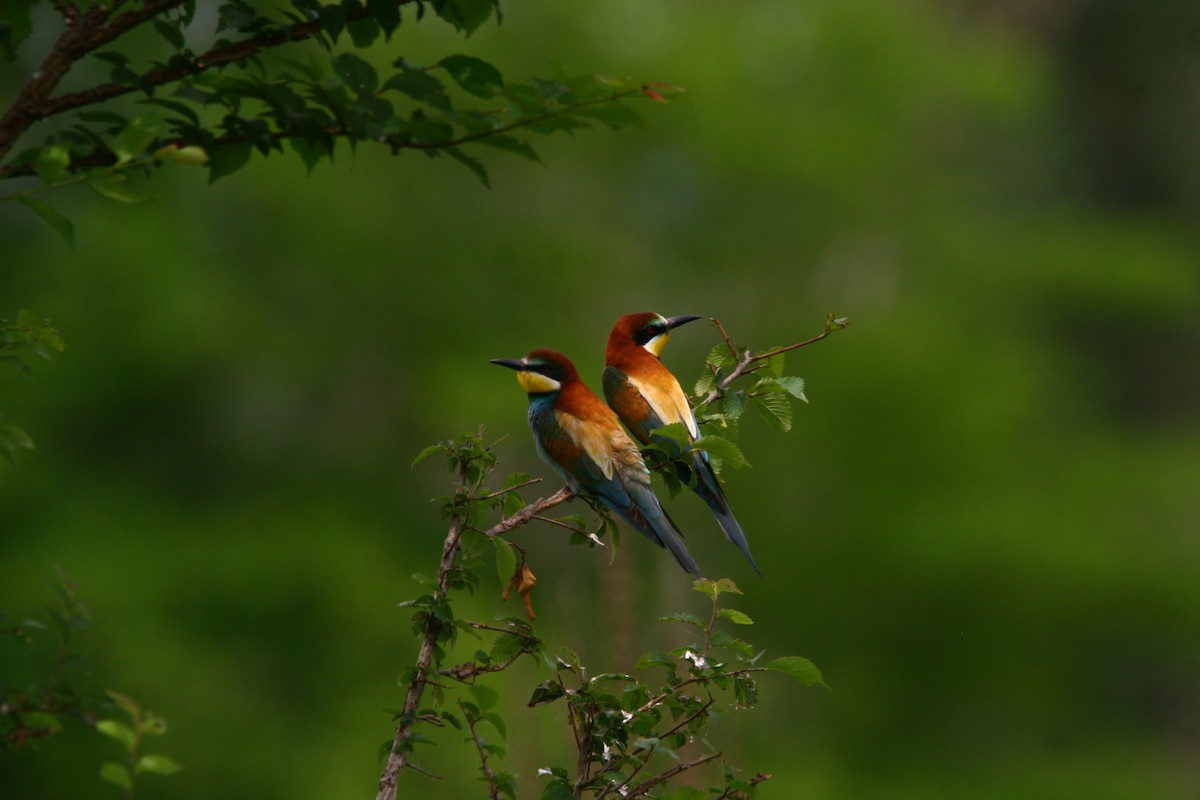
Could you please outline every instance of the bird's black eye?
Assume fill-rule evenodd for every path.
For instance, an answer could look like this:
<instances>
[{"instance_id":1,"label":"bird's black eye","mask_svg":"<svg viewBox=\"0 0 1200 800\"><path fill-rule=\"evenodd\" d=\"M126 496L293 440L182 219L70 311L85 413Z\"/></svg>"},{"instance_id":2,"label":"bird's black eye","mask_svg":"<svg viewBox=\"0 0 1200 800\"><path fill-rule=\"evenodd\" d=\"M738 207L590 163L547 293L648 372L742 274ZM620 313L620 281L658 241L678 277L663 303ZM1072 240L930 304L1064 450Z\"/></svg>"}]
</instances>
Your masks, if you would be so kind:
<instances>
[{"instance_id":1,"label":"bird's black eye","mask_svg":"<svg viewBox=\"0 0 1200 800\"><path fill-rule=\"evenodd\" d=\"M666 325L657 321L649 323L638 331L635 337L635 341L639 346L643 346L666 330Z\"/></svg>"}]
</instances>

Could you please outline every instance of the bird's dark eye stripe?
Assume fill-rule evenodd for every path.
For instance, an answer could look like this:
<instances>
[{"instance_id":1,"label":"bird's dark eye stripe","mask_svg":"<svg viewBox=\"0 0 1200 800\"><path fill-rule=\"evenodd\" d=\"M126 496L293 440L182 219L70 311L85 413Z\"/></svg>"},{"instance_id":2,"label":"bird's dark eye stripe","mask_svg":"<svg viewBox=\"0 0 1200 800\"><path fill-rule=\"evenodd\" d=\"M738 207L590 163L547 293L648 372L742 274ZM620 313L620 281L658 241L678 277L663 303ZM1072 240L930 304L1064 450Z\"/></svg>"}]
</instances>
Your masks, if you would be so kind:
<instances>
[{"instance_id":1,"label":"bird's dark eye stripe","mask_svg":"<svg viewBox=\"0 0 1200 800\"><path fill-rule=\"evenodd\" d=\"M647 323L641 330L640 329L635 337L635 342L639 345L644 345L662 333L667 330L667 325L658 321Z\"/></svg>"}]
</instances>

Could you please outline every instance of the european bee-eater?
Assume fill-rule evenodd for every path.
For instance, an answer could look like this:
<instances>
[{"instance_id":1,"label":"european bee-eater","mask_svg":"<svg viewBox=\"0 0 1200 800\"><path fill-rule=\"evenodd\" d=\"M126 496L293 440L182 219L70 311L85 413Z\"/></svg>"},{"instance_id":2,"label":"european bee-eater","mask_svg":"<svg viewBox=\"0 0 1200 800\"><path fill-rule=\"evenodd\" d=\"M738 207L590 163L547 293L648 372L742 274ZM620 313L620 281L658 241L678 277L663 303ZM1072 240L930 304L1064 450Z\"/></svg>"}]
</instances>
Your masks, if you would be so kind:
<instances>
[{"instance_id":1,"label":"european bee-eater","mask_svg":"<svg viewBox=\"0 0 1200 800\"><path fill-rule=\"evenodd\" d=\"M685 546L678 528L662 508L652 489L650 475L637 445L625 432L613 411L582 382L572 362L561 353L548 349L535 349L521 359L493 359L492 363L516 370L518 379L529 398L528 418L538 453L564 480L573 492L593 497L655 543L670 550L682 568L699 576L702 571Z\"/></svg>"},{"instance_id":2,"label":"european bee-eater","mask_svg":"<svg viewBox=\"0 0 1200 800\"><path fill-rule=\"evenodd\" d=\"M699 437L698 426L686 396L676 378L660 361L659 355L674 328L702 317L690 315L667 318L651 311L619 317L610 334L606 350L606 366L603 373L603 388L608 403L636 438L645 445L652 441L655 430L667 424L682 423L693 441ZM694 450L690 458L695 478L694 490L712 510L725 534L744 554L756 572L761 575L748 546L744 532L734 516L706 453Z\"/></svg>"}]
</instances>

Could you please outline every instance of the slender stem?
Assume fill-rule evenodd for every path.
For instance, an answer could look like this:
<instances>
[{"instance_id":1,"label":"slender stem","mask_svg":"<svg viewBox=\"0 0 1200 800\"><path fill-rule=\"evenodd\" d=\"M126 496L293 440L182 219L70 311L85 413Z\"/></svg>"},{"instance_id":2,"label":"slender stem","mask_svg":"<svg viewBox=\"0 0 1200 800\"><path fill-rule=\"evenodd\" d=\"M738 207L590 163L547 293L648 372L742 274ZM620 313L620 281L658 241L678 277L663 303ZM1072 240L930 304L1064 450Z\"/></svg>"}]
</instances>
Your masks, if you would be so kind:
<instances>
[{"instance_id":1,"label":"slender stem","mask_svg":"<svg viewBox=\"0 0 1200 800\"><path fill-rule=\"evenodd\" d=\"M597 796L596 800L602 800L614 791L619 795L623 797L627 796L625 790L641 770L648 763L656 748L652 746L646 750L645 755L632 770L627 778L620 784L614 787L610 785ZM656 737L661 740L675 733L693 721L706 711L715 703L715 699L710 696L710 700L694 712L680 719L676 724L666 731Z\"/></svg>"},{"instance_id":2,"label":"slender stem","mask_svg":"<svg viewBox=\"0 0 1200 800\"><path fill-rule=\"evenodd\" d=\"M674 767L663 772L629 791L624 797L631 798L642 796L658 785L666 782L678 775L693 768L709 762L721 756L721 751L714 751L691 761L679 764Z\"/></svg>"},{"instance_id":3,"label":"slender stem","mask_svg":"<svg viewBox=\"0 0 1200 800\"><path fill-rule=\"evenodd\" d=\"M525 487L541 482L542 478L534 478L505 489L495 491L488 494L476 497L475 500L488 500L506 494L513 492Z\"/></svg>"},{"instance_id":4,"label":"slender stem","mask_svg":"<svg viewBox=\"0 0 1200 800\"><path fill-rule=\"evenodd\" d=\"M485 781L488 786L488 795L491 800L498 800L499 794L499 786L494 773L488 764L488 755L483 742L476 729L476 722L462 700L459 700L459 706L465 717L471 737L475 745L481 764L481 768Z\"/></svg>"},{"instance_id":5,"label":"slender stem","mask_svg":"<svg viewBox=\"0 0 1200 800\"><path fill-rule=\"evenodd\" d=\"M409 764L409 755L406 744L416 720L416 713L427 683L441 625L430 614L419 650L416 665L416 672L408 687L391 749L380 780L377 800L395 800L399 773ZM448 589L448 581L461 543L464 521L457 515L452 515L450 529L444 542L435 595L435 602L444 602ZM465 466L460 472L460 486L466 486Z\"/></svg>"},{"instance_id":6,"label":"slender stem","mask_svg":"<svg viewBox=\"0 0 1200 800\"><path fill-rule=\"evenodd\" d=\"M526 523L548 509L570 500L575 494L569 489L564 487L548 498L540 498L483 532L486 537L491 538L502 535Z\"/></svg>"},{"instance_id":7,"label":"slender stem","mask_svg":"<svg viewBox=\"0 0 1200 800\"><path fill-rule=\"evenodd\" d=\"M739 356L719 320L713 319L721 334L737 360L735 368L723 379L700 401L696 404L697 408L708 405L722 395L733 382L744 375L757 369L756 363L783 353L813 344L826 338L835 332L845 327L848 323L844 321L837 321L832 313L827 316L826 326L822 333L800 342L756 355L746 351Z\"/></svg>"}]
</instances>

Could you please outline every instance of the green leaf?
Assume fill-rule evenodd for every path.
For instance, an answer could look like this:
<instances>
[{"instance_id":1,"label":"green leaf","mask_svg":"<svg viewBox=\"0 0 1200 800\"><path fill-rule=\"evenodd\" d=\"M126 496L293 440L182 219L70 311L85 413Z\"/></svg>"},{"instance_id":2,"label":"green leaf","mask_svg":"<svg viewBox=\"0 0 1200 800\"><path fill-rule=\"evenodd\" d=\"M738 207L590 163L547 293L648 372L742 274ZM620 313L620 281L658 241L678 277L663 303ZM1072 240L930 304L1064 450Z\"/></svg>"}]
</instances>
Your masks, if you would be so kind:
<instances>
[{"instance_id":1,"label":"green leaf","mask_svg":"<svg viewBox=\"0 0 1200 800\"><path fill-rule=\"evenodd\" d=\"M702 630L706 629L708 625L708 621L703 619L696 615L684 612L680 612L673 614L664 616L659 618L659 621L666 622L680 622L696 626Z\"/></svg>"},{"instance_id":2,"label":"green leaf","mask_svg":"<svg viewBox=\"0 0 1200 800\"><path fill-rule=\"evenodd\" d=\"M393 89L402 93L419 102L424 103L444 111L449 111L451 107L450 101L445 92L445 87L437 78L421 70L407 68L389 78L384 85L384 89Z\"/></svg>"},{"instance_id":3,"label":"green leaf","mask_svg":"<svg viewBox=\"0 0 1200 800\"><path fill-rule=\"evenodd\" d=\"M140 758L135 769L135 774L150 773L169 775L179 771L182 767L170 757L163 755L147 755Z\"/></svg>"},{"instance_id":4,"label":"green leaf","mask_svg":"<svg viewBox=\"0 0 1200 800\"><path fill-rule=\"evenodd\" d=\"M509 586L517 569L517 558L514 546L501 536L496 536L491 539L495 549L497 572L501 588L503 589Z\"/></svg>"},{"instance_id":5,"label":"green leaf","mask_svg":"<svg viewBox=\"0 0 1200 800\"><path fill-rule=\"evenodd\" d=\"M647 669L655 667L663 667L673 671L676 665L675 660L665 653L658 652L644 653L634 665L634 669Z\"/></svg>"},{"instance_id":6,"label":"green leaf","mask_svg":"<svg viewBox=\"0 0 1200 800\"><path fill-rule=\"evenodd\" d=\"M564 691L561 685L555 680L547 680L535 687L530 699L527 704L530 708L552 702L564 696Z\"/></svg>"},{"instance_id":7,"label":"green leaf","mask_svg":"<svg viewBox=\"0 0 1200 800\"><path fill-rule=\"evenodd\" d=\"M469 36L481 25L489 19L496 5L496 0L433 0L433 6L438 16Z\"/></svg>"},{"instance_id":8,"label":"green leaf","mask_svg":"<svg viewBox=\"0 0 1200 800\"><path fill-rule=\"evenodd\" d=\"M495 728L502 738L507 739L507 734L506 723L500 715L494 712L489 712L482 715L481 720L489 723Z\"/></svg>"},{"instance_id":9,"label":"green leaf","mask_svg":"<svg viewBox=\"0 0 1200 800\"><path fill-rule=\"evenodd\" d=\"M11 463L15 465L16 461L16 451L21 450L34 450L35 446L32 440L25 431L14 426L0 425L0 454Z\"/></svg>"},{"instance_id":10,"label":"green leaf","mask_svg":"<svg viewBox=\"0 0 1200 800\"><path fill-rule=\"evenodd\" d=\"M539 800L571 800L574 796L571 786L566 781L559 779L553 779L545 788Z\"/></svg>"},{"instance_id":11,"label":"green leaf","mask_svg":"<svg viewBox=\"0 0 1200 800\"><path fill-rule=\"evenodd\" d=\"M161 132L165 124L163 120L156 116L141 116L131 119L125 127L113 140L112 148L120 164L127 163L145 151Z\"/></svg>"},{"instance_id":12,"label":"green leaf","mask_svg":"<svg viewBox=\"0 0 1200 800\"><path fill-rule=\"evenodd\" d=\"M672 423L653 430L653 438L668 440L678 446L677 452L682 452L687 450L692 447L692 438L686 426L682 423Z\"/></svg>"},{"instance_id":13,"label":"green leaf","mask_svg":"<svg viewBox=\"0 0 1200 800\"><path fill-rule=\"evenodd\" d=\"M337 75L360 97L364 97L372 95L378 86L378 76L374 67L356 55L349 53L345 53L336 57L333 61L333 67Z\"/></svg>"},{"instance_id":14,"label":"green leaf","mask_svg":"<svg viewBox=\"0 0 1200 800\"><path fill-rule=\"evenodd\" d=\"M435 453L445 449L445 443L437 443L426 447L425 447L414 459L410 467L414 467Z\"/></svg>"},{"instance_id":15,"label":"green leaf","mask_svg":"<svg viewBox=\"0 0 1200 800\"><path fill-rule=\"evenodd\" d=\"M499 70L487 62L467 55L450 55L441 59L435 66L443 68L462 89L474 95L485 99L495 96L503 86L503 77Z\"/></svg>"},{"instance_id":16,"label":"green leaf","mask_svg":"<svg viewBox=\"0 0 1200 800\"><path fill-rule=\"evenodd\" d=\"M828 688L818 668L808 659L797 656L789 656L774 659L765 665L766 669L785 673L805 686L821 685Z\"/></svg>"},{"instance_id":17,"label":"green leaf","mask_svg":"<svg viewBox=\"0 0 1200 800\"><path fill-rule=\"evenodd\" d=\"M122 744L127 750L131 750L135 744L136 738L133 728L126 724L117 720L111 719L97 721L95 727L97 731L116 740Z\"/></svg>"},{"instance_id":18,"label":"green leaf","mask_svg":"<svg viewBox=\"0 0 1200 800\"><path fill-rule=\"evenodd\" d=\"M752 625L753 621L749 616L742 612L731 608L722 608L717 611L719 616L729 619L736 624L743 625Z\"/></svg>"},{"instance_id":19,"label":"green leaf","mask_svg":"<svg viewBox=\"0 0 1200 800\"><path fill-rule=\"evenodd\" d=\"M529 160L542 163L540 158L534 149L527 143L509 135L501 134L492 134L479 139L478 143L489 146L515 154Z\"/></svg>"},{"instance_id":20,"label":"green leaf","mask_svg":"<svg viewBox=\"0 0 1200 800\"><path fill-rule=\"evenodd\" d=\"M336 44L338 38L345 28L347 19L346 10L342 5L325 4L320 7L318 15L322 27L329 36L332 42Z\"/></svg>"},{"instance_id":21,"label":"green leaf","mask_svg":"<svg viewBox=\"0 0 1200 800\"><path fill-rule=\"evenodd\" d=\"M128 188L128 175L118 172L110 172L102 170L96 172L96 177L90 177L86 184L99 194L114 200L130 204L138 204L146 201L146 197Z\"/></svg>"},{"instance_id":22,"label":"green leaf","mask_svg":"<svg viewBox=\"0 0 1200 800\"><path fill-rule=\"evenodd\" d=\"M724 463L735 468L749 466L749 463L740 449L737 445L725 438L714 434L710 434L699 437L692 443L693 449L702 450L719 459Z\"/></svg>"},{"instance_id":23,"label":"green leaf","mask_svg":"<svg viewBox=\"0 0 1200 800\"><path fill-rule=\"evenodd\" d=\"M114 784L126 790L132 789L132 777L127 766L114 762L105 762L102 766L99 773L100 777L104 780Z\"/></svg>"},{"instance_id":24,"label":"green leaf","mask_svg":"<svg viewBox=\"0 0 1200 800\"><path fill-rule=\"evenodd\" d=\"M748 395L755 401L755 405L765 420L771 425L779 430L786 432L790 430L792 425L792 409L788 393L772 381L761 381Z\"/></svg>"},{"instance_id":25,"label":"green leaf","mask_svg":"<svg viewBox=\"0 0 1200 800\"><path fill-rule=\"evenodd\" d=\"M45 183L53 183L63 177L66 173L71 161L70 153L67 147L59 145L52 145L41 149L37 154L35 162L35 170L39 178Z\"/></svg>"},{"instance_id":26,"label":"green leaf","mask_svg":"<svg viewBox=\"0 0 1200 800\"><path fill-rule=\"evenodd\" d=\"M385 36L385 40L390 40L390 36L401 24L400 5L394 0L366 0L366 7L377 21Z\"/></svg>"},{"instance_id":27,"label":"green leaf","mask_svg":"<svg viewBox=\"0 0 1200 800\"><path fill-rule=\"evenodd\" d=\"M379 23L373 18L367 17L348 23L345 28L350 35L355 47L362 49L370 47L378 37L381 31Z\"/></svg>"},{"instance_id":28,"label":"green leaf","mask_svg":"<svg viewBox=\"0 0 1200 800\"><path fill-rule=\"evenodd\" d=\"M44 202L34 197L18 197L17 201L32 211L60 235L70 248L75 249L75 227L71 221Z\"/></svg>"},{"instance_id":29,"label":"green leaf","mask_svg":"<svg viewBox=\"0 0 1200 800\"><path fill-rule=\"evenodd\" d=\"M485 167L477 160L465 154L456 147L446 147L441 150L461 163L474 173L485 187L490 188L490 182L488 174Z\"/></svg>"},{"instance_id":30,"label":"green leaf","mask_svg":"<svg viewBox=\"0 0 1200 800\"><path fill-rule=\"evenodd\" d=\"M161 19L154 19L154 27L156 32L177 50L183 50L186 44L183 34L179 25L168 22Z\"/></svg>"},{"instance_id":31,"label":"green leaf","mask_svg":"<svg viewBox=\"0 0 1200 800\"><path fill-rule=\"evenodd\" d=\"M775 383L781 387L791 395L804 402L808 402L804 392L805 383L803 379L795 376L784 376L776 379Z\"/></svg>"},{"instance_id":32,"label":"green leaf","mask_svg":"<svg viewBox=\"0 0 1200 800\"><path fill-rule=\"evenodd\" d=\"M716 581L706 578L701 578L693 581L692 588L696 591L701 592L711 599L714 600L724 593L729 593L742 594L741 591L731 579L723 578Z\"/></svg>"},{"instance_id":33,"label":"green leaf","mask_svg":"<svg viewBox=\"0 0 1200 800\"><path fill-rule=\"evenodd\" d=\"M18 47L31 33L30 7L34 4L29 0L0 0L0 53L7 62L15 61Z\"/></svg>"},{"instance_id":34,"label":"green leaf","mask_svg":"<svg viewBox=\"0 0 1200 800\"><path fill-rule=\"evenodd\" d=\"M208 165L210 173L209 180L210 184L219 179L235 173L249 162L252 151L252 145L248 142L219 145L212 148L209 152L209 158Z\"/></svg>"},{"instance_id":35,"label":"green leaf","mask_svg":"<svg viewBox=\"0 0 1200 800\"><path fill-rule=\"evenodd\" d=\"M481 711L488 711L497 705L500 697L498 691L488 686L481 684L475 684L470 687L470 693L475 699Z\"/></svg>"},{"instance_id":36,"label":"green leaf","mask_svg":"<svg viewBox=\"0 0 1200 800\"><path fill-rule=\"evenodd\" d=\"M745 408L746 402L746 390L735 390L727 393L724 398L723 405L723 414L730 419L734 420L739 419Z\"/></svg>"},{"instance_id":37,"label":"green leaf","mask_svg":"<svg viewBox=\"0 0 1200 800\"><path fill-rule=\"evenodd\" d=\"M111 690L106 690L105 693L120 709L132 718L137 718L141 713L140 705L130 696Z\"/></svg>"}]
</instances>

